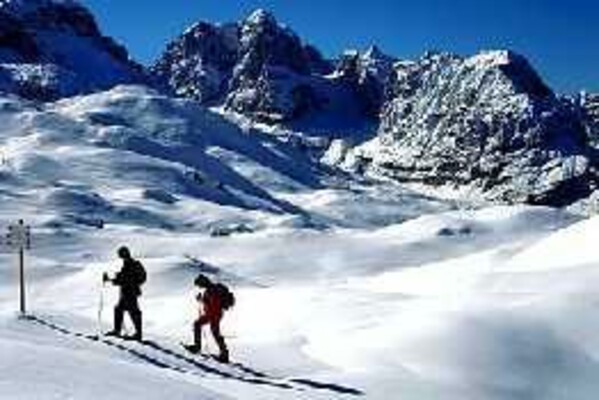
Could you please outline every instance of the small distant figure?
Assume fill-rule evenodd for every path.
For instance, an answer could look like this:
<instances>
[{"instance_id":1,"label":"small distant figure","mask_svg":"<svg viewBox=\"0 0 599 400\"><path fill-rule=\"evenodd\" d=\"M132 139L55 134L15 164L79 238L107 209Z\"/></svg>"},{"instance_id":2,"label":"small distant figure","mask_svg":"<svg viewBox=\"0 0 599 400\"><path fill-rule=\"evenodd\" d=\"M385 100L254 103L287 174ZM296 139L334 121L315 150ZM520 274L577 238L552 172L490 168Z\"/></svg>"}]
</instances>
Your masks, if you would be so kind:
<instances>
[{"instance_id":1,"label":"small distant figure","mask_svg":"<svg viewBox=\"0 0 599 400\"><path fill-rule=\"evenodd\" d=\"M235 297L228 287L221 283L213 283L207 276L200 274L194 281L195 286L202 290L196 298L204 306L200 308L200 314L193 327L194 335L194 344L185 346L187 350L196 354L201 352L202 348L202 329L204 325L209 325L214 339L218 346L220 354L214 358L219 361L225 363L229 363L229 352L222 334L220 324L225 311L231 308L235 303Z\"/></svg>"},{"instance_id":2,"label":"small distant figure","mask_svg":"<svg viewBox=\"0 0 599 400\"><path fill-rule=\"evenodd\" d=\"M111 279L106 272L103 276L103 282L110 282L120 288L120 295L119 300L114 310L114 329L106 334L108 336L120 337L123 324L124 313L127 311L135 328L135 334L124 339L128 339L141 341L143 337L142 322L142 313L139 307L138 298L142 295L141 286L146 282L147 276L145 269L141 262L132 258L129 248L123 246L118 249L118 255L123 261L123 265L120 271Z\"/></svg>"}]
</instances>

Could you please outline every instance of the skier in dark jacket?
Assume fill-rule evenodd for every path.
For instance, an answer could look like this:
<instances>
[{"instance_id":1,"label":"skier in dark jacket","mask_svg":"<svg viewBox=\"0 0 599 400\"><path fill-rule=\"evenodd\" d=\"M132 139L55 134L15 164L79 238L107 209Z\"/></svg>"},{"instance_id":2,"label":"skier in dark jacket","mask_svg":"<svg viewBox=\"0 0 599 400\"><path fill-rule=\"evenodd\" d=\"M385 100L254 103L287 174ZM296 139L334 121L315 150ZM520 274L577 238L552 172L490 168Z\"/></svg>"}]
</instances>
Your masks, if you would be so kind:
<instances>
[{"instance_id":1,"label":"skier in dark jacket","mask_svg":"<svg viewBox=\"0 0 599 400\"><path fill-rule=\"evenodd\" d=\"M130 251L127 247L122 247L118 249L118 255L123 261L123 265L120 271L112 279L105 273L103 278L105 282L110 282L120 288L120 295L119 300L114 310L114 329L106 334L109 336L120 336L122 328L124 313L128 312L135 328L135 334L127 339L137 340L142 341L142 313L139 307L138 298L141 294L141 287L146 279L146 273L144 267L139 261L132 258Z\"/></svg>"},{"instance_id":2,"label":"skier in dark jacket","mask_svg":"<svg viewBox=\"0 0 599 400\"><path fill-rule=\"evenodd\" d=\"M229 352L222 334L221 333L220 325L225 309L219 289L219 285L212 282L209 278L201 274L195 279L194 283L198 288L204 290L203 294L198 294L197 300L204 305L200 310L199 318L194 322L194 345L186 346L189 351L195 353L199 353L202 348L202 327L209 324L214 339L218 346L220 353L216 359L225 363L229 363Z\"/></svg>"}]
</instances>

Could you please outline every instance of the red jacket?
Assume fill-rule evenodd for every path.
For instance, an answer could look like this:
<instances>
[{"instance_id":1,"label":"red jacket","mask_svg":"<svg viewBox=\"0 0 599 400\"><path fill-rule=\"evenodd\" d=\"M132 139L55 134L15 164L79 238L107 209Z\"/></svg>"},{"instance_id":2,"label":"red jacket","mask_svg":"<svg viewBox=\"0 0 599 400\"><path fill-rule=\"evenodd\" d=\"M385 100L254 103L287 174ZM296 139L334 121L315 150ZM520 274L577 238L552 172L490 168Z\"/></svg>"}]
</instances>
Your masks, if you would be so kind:
<instances>
[{"instance_id":1,"label":"red jacket","mask_svg":"<svg viewBox=\"0 0 599 400\"><path fill-rule=\"evenodd\" d=\"M218 321L222 318L223 310L220 297L217 292L217 291L212 288L207 288L204 293L201 299L203 303L203 316L211 321Z\"/></svg>"}]
</instances>

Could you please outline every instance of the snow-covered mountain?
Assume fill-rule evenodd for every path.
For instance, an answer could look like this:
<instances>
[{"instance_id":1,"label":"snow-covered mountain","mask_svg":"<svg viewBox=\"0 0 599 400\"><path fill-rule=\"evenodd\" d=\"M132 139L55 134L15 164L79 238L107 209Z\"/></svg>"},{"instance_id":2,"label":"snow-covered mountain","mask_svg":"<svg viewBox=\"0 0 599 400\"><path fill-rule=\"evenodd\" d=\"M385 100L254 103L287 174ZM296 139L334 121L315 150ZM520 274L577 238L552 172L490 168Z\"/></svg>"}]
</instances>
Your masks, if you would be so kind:
<instances>
[{"instance_id":1,"label":"snow-covered mountain","mask_svg":"<svg viewBox=\"0 0 599 400\"><path fill-rule=\"evenodd\" d=\"M255 210L297 219L299 223L309 224L310 216L274 192L323 187L327 172L316 166L305 153L294 146L257 131L245 131L221 116L202 107L190 100L170 98L144 86L119 86L109 91L74 97L43 105L34 104L10 98L2 98L0 116L3 128L0 134L0 149L4 162L2 186L12 193L23 193L21 205L59 211L43 223L56 227L83 226L101 227L106 224L136 221L144 226L168 229L205 229L205 225L197 226L191 221L174 217L167 209L173 211L186 202L202 201L238 209L239 214ZM119 205L113 201L111 191L125 190L136 188L139 204ZM155 209L152 205L165 206L163 211Z\"/></svg>"},{"instance_id":2,"label":"snow-covered mountain","mask_svg":"<svg viewBox=\"0 0 599 400\"><path fill-rule=\"evenodd\" d=\"M242 22L222 25L212 25L205 22L198 23L188 29L176 40L169 44L165 53L152 69L155 73L169 83L176 94L191 97L203 102L225 99L230 108L249 113L274 112L274 108L281 108L280 112L294 112L286 109L282 104L266 104L268 97L274 95L272 91L256 94L248 92L259 91L262 85L268 85L271 79L267 75L272 72L293 75L293 80L309 79L310 75L318 69L331 69L314 48L304 44L294 32L278 24L273 15L263 10L257 10ZM293 103L286 107L299 107ZM272 80L278 80L275 75Z\"/></svg>"},{"instance_id":3,"label":"snow-covered mountain","mask_svg":"<svg viewBox=\"0 0 599 400\"><path fill-rule=\"evenodd\" d=\"M360 57L359 65L353 66L345 58L334 74L335 67L333 63L324 59L316 48L303 42L290 28L280 25L272 14L260 9L241 22L218 25L200 22L191 27L169 45L163 55L151 69L177 95L193 98L204 103L224 104L226 109L248 116L254 119L271 123L294 120L316 114L330 114L339 119L360 119L376 113L372 110L380 100L382 90L376 78L385 77L388 69L388 59L377 49L373 49ZM371 73L374 77L375 82L370 81Z\"/></svg>"},{"instance_id":4,"label":"snow-covered mountain","mask_svg":"<svg viewBox=\"0 0 599 400\"><path fill-rule=\"evenodd\" d=\"M153 69L176 94L197 99L205 103L223 104L225 109L270 124L284 122L293 129L341 139L345 144L334 143L324 159L329 163L398 180L434 186L451 186L461 190L465 188L487 200L557 205L568 205L588 196L595 190L597 180L595 151L589 144L587 130L592 134L594 125L587 122L592 112L580 113L572 103L553 93L523 56L507 50L483 52L468 58L447 54L427 54L417 61L402 61L386 55L375 46L362 53L358 51L345 52L333 67L313 47L305 45L289 28L279 25L270 13L258 9L243 22L217 26L199 22L171 44ZM366 126L366 121L378 121L378 136L351 151L356 143L369 138L367 129L360 135L346 126Z\"/></svg>"},{"instance_id":5,"label":"snow-covered mountain","mask_svg":"<svg viewBox=\"0 0 599 400\"><path fill-rule=\"evenodd\" d=\"M509 51L490 51L466 59L448 54L430 54L414 62L401 62L396 65L393 77L391 100L384 105L378 136L354 151L350 163L356 168L382 174L400 181L421 183L434 186L449 185L469 188L481 192L485 198L505 202L524 202L559 206L571 203L590 194L596 185L597 179L595 151L590 147L581 122L571 103L559 98L543 82L524 57Z\"/></svg>"},{"instance_id":6,"label":"snow-covered mountain","mask_svg":"<svg viewBox=\"0 0 599 400\"><path fill-rule=\"evenodd\" d=\"M197 23L172 42L152 70L158 81L178 95L209 104L223 105L225 110L271 124L282 122L301 132L344 138L352 145L368 136L368 125L380 118L378 136L336 160L360 172L366 170L402 181L471 188L490 200L566 205L588 196L596 187L596 156L586 137L596 137L596 102L594 96L587 96L582 114L548 88L524 57L508 51L486 52L466 59L448 54L432 54L415 61L397 61L374 46L362 53L354 51L344 53L336 63L325 60L313 46L305 44L292 30L278 23L273 15L258 9L241 22L222 25ZM76 1L33 0L0 2L0 89L29 98L45 100L109 88L121 83L149 82L142 68L130 60L125 49L101 34L91 14Z\"/></svg>"},{"instance_id":7,"label":"snow-covered mountain","mask_svg":"<svg viewBox=\"0 0 599 400\"><path fill-rule=\"evenodd\" d=\"M77 2L73 1L43 0L5 0L0 3L0 90L16 93L27 98L45 100L106 89L122 83L145 82L143 68L130 60L126 49L101 33L91 13Z\"/></svg>"}]
</instances>

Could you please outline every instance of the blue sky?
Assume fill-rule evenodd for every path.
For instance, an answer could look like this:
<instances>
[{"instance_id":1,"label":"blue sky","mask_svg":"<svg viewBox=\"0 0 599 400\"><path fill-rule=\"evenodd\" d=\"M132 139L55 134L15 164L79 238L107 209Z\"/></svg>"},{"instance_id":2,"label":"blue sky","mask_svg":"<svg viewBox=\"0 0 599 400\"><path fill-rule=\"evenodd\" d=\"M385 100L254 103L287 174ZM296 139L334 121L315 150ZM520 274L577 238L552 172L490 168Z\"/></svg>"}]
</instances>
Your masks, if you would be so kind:
<instances>
[{"instance_id":1,"label":"blue sky","mask_svg":"<svg viewBox=\"0 0 599 400\"><path fill-rule=\"evenodd\" d=\"M199 20L226 22L240 19L256 8L264 8L273 12L279 21L293 28L304 40L317 46L326 56L334 56L347 48L363 48L374 42L388 53L404 58L416 58L428 49L444 50L466 55L474 54L481 49L510 48L526 55L548 83L556 90L571 93L583 89L599 92L599 0L413 0L409 2L398 0L149 0L142 1L121 0L81 0L93 10L105 34L115 37L127 46L135 59L146 64L155 59L167 43L192 23Z\"/></svg>"}]
</instances>

